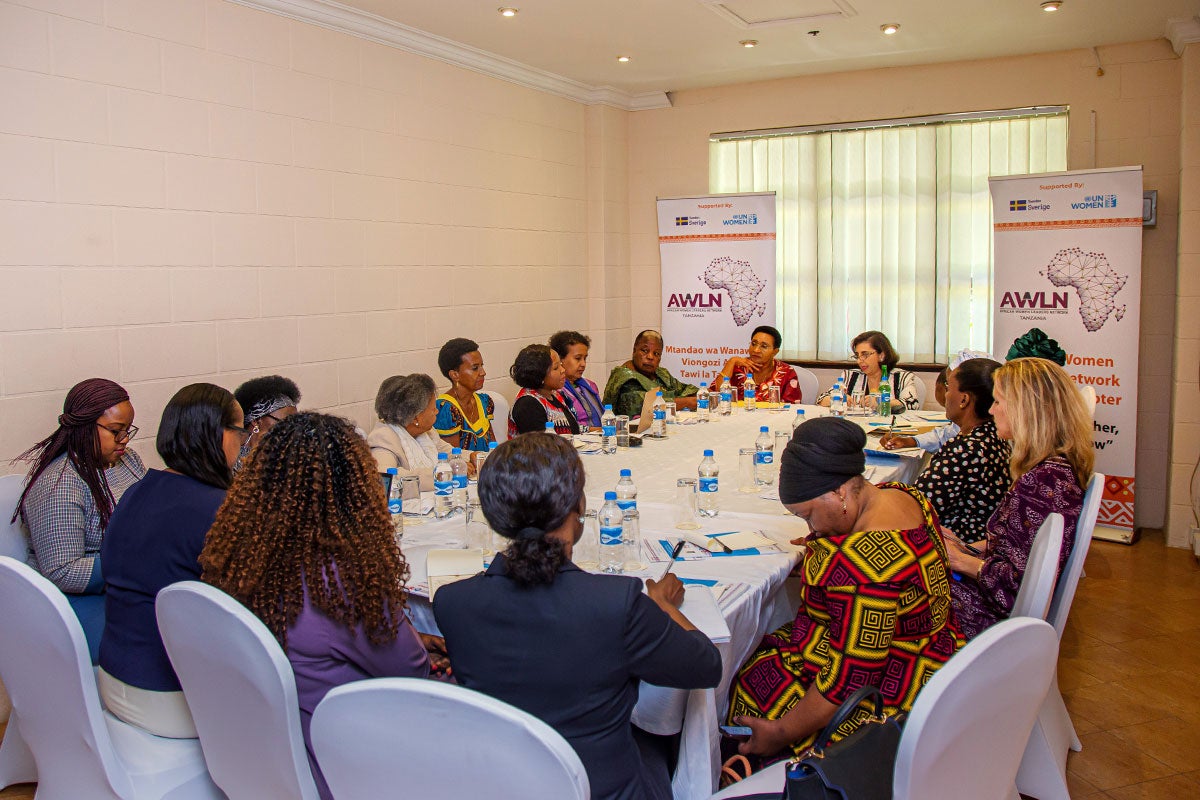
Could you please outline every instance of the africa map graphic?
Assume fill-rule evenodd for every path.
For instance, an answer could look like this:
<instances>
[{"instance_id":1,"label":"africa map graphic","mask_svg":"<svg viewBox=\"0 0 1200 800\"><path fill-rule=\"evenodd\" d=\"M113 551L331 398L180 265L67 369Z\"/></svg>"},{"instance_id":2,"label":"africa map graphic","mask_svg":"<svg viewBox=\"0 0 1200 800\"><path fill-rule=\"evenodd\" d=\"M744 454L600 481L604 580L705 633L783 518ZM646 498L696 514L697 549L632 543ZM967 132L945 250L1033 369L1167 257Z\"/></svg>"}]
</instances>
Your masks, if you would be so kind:
<instances>
[{"instance_id":1,"label":"africa map graphic","mask_svg":"<svg viewBox=\"0 0 1200 800\"><path fill-rule=\"evenodd\" d=\"M1115 304L1115 297L1127 283L1129 277L1118 273L1111 267L1104 253L1086 252L1077 247L1059 250L1042 273L1057 287L1071 286L1075 288L1080 302L1079 312L1085 328L1090 332L1098 331L1107 321L1110 315L1114 315L1117 321L1122 321L1128 306Z\"/></svg>"},{"instance_id":2,"label":"africa map graphic","mask_svg":"<svg viewBox=\"0 0 1200 800\"><path fill-rule=\"evenodd\" d=\"M725 289L731 300L731 313L737 326L741 327L748 323L756 311L760 318L765 314L767 304L758 302L758 298L766 285L766 281L756 275L748 262L736 260L730 257L721 257L712 260L701 277L711 290Z\"/></svg>"}]
</instances>

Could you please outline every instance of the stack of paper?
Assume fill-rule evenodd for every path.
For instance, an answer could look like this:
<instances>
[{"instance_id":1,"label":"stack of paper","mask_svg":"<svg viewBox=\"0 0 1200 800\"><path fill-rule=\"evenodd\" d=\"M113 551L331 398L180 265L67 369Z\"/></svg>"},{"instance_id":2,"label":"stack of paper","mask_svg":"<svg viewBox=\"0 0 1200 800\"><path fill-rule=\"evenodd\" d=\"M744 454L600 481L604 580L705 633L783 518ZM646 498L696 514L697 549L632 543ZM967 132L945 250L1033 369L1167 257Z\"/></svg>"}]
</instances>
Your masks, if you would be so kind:
<instances>
[{"instance_id":1,"label":"stack of paper","mask_svg":"<svg viewBox=\"0 0 1200 800\"><path fill-rule=\"evenodd\" d=\"M428 597L432 600L438 589L445 585L474 576L484 569L482 552L478 549L456 550L435 549L427 552Z\"/></svg>"}]
</instances>

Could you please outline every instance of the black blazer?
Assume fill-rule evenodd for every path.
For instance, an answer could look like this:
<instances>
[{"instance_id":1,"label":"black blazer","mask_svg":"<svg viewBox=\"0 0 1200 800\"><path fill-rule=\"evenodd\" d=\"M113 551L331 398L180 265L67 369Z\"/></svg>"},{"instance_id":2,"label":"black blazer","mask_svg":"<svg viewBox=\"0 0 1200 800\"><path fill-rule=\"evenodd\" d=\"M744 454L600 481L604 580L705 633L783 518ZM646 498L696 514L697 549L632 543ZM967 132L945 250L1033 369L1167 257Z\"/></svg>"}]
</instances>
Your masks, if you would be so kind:
<instances>
[{"instance_id":1,"label":"black blazer","mask_svg":"<svg viewBox=\"0 0 1200 800\"><path fill-rule=\"evenodd\" d=\"M498 555L486 573L440 588L432 605L458 682L526 710L556 729L575 749L587 771L594 800L634 800L644 796L641 760L629 725L640 681L686 689L714 687L721 679L722 663L716 646L700 631L685 631L641 591L641 581L631 577L588 574L569 562L561 567L552 585L521 588L508 575L504 557Z\"/></svg>"}]
</instances>

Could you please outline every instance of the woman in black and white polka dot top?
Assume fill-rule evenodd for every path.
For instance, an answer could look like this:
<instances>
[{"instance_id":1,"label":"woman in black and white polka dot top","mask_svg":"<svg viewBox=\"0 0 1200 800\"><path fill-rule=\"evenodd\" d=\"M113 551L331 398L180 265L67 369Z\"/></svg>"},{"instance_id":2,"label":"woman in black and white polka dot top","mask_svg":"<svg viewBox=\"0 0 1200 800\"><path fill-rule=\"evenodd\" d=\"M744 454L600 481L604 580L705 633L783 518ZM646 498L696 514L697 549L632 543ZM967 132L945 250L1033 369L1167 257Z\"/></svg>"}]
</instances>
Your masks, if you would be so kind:
<instances>
[{"instance_id":1,"label":"woman in black and white polka dot top","mask_svg":"<svg viewBox=\"0 0 1200 800\"><path fill-rule=\"evenodd\" d=\"M947 418L961 427L960 433L945 443L933 457L928 467L914 482L914 486L923 492L937 511L941 523L969 543L984 538L986 525L1011 483L1009 471L1010 444L999 438L990 412L993 401L992 373L1002 365L990 359L977 358L966 361L948 375L946 398Z\"/></svg>"}]
</instances>

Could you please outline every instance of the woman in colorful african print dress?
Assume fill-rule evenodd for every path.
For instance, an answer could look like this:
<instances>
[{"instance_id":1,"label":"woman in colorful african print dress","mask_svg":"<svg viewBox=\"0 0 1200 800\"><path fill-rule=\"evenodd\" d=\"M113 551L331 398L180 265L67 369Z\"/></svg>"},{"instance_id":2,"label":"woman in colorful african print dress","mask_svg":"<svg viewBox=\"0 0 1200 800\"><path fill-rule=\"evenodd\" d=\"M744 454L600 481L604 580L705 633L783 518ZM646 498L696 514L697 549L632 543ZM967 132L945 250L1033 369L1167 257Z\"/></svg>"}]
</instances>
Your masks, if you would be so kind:
<instances>
[{"instance_id":1,"label":"woman in colorful african print dress","mask_svg":"<svg viewBox=\"0 0 1200 800\"><path fill-rule=\"evenodd\" d=\"M779 492L785 507L810 525L802 568L801 604L794 621L767 636L739 672L732 689L729 716L733 723L750 727L754 735L739 748L742 753L766 757L805 750L843 702L861 685L879 686L888 715L910 710L920 689L964 642L951 616L948 571L944 546L936 531L936 516L920 492L899 484L872 485L863 479L865 435L861 427L840 418L824 416L799 426L782 457ZM869 714L862 708L836 731L836 740L850 734Z\"/></svg>"},{"instance_id":2,"label":"woman in colorful african print dress","mask_svg":"<svg viewBox=\"0 0 1200 800\"><path fill-rule=\"evenodd\" d=\"M1065 371L1055 363L1041 358L1016 358L995 371L992 413L999 437L1013 443L1009 467L1013 482L986 526L987 539L981 559L963 548L954 534L965 537L965 531L944 532L951 569L964 577L951 585L955 615L968 639L1008 616L1017 596L1037 530L1049 513L1061 513L1064 519L1063 538L1057 570L1061 571L1074 545L1076 524L1082 508L1084 490L1091 476L1094 459L1091 418L1084 400Z\"/></svg>"},{"instance_id":3,"label":"woman in colorful african print dress","mask_svg":"<svg viewBox=\"0 0 1200 800\"><path fill-rule=\"evenodd\" d=\"M440 350L438 358L439 369L451 382L450 390L438 396L436 403L437 413L433 428L441 438L464 451L487 451L491 442L497 440L491 426L495 408L492 398L481 392L486 375L478 345L470 339L456 338L446 342Z\"/></svg>"},{"instance_id":4,"label":"woman in colorful african print dress","mask_svg":"<svg viewBox=\"0 0 1200 800\"><path fill-rule=\"evenodd\" d=\"M732 356L713 380L710 391L719 391L725 380L729 380L732 385L743 389L749 381L755 385L759 402L766 402L771 385L779 386L781 403L802 403L803 399L795 369L791 365L775 359L782 345L782 335L775 327L763 325L756 328L752 334L747 356Z\"/></svg>"}]
</instances>

